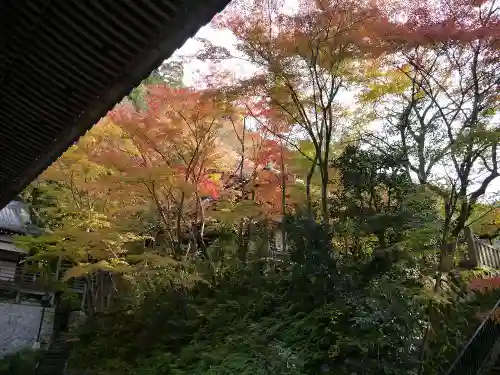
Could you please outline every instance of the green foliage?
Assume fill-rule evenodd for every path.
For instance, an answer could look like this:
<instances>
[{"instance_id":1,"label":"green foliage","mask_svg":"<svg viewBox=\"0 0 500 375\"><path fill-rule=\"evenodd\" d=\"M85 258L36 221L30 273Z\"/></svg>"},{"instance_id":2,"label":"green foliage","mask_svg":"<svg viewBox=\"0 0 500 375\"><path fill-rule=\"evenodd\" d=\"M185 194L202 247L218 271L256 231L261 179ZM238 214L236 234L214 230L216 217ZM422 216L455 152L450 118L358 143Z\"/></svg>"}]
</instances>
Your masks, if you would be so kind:
<instances>
[{"instance_id":1,"label":"green foliage","mask_svg":"<svg viewBox=\"0 0 500 375\"><path fill-rule=\"evenodd\" d=\"M438 238L441 223L436 198L424 189L415 185L411 180L402 165L400 157L396 154L388 154L349 146L333 164L340 172L342 187L332 198L331 207L331 215L335 220L334 229L342 240L341 245L354 254L359 254L360 250L366 252L370 246L374 249L386 249L396 246L411 246L420 252L426 249L435 249L436 244L434 240Z\"/></svg>"},{"instance_id":2,"label":"green foliage","mask_svg":"<svg viewBox=\"0 0 500 375\"><path fill-rule=\"evenodd\" d=\"M145 97L147 90L147 85L167 85L171 87L183 87L183 72L184 74L182 63L176 61L166 62L156 69L138 86L131 91L127 97L138 109L147 109L147 104Z\"/></svg>"},{"instance_id":3,"label":"green foliage","mask_svg":"<svg viewBox=\"0 0 500 375\"><path fill-rule=\"evenodd\" d=\"M364 286L360 283L362 268L359 264L336 259L322 227L302 218L289 218L288 223L292 250L288 268L277 273L254 273L251 263L236 273L230 272L217 284L198 283L190 289L176 282L149 289L139 307L127 304L95 321L82 332L78 349L73 354L72 367L89 366L95 374L123 374L126 368L133 375L188 374L307 374L326 373L349 374L353 372L395 374L413 372L417 358L414 343L421 333L419 319L422 313L422 304L415 296L416 279L405 275L403 268L397 269Z\"/></svg>"},{"instance_id":4,"label":"green foliage","mask_svg":"<svg viewBox=\"0 0 500 375\"><path fill-rule=\"evenodd\" d=\"M498 131L486 125L496 117L490 103L467 104L461 99L443 101L465 105L450 111L440 108L442 98L431 96L433 84L420 82L419 64L404 64L395 68L376 60L368 70L354 56L337 54L330 43L314 52L306 34L351 13L333 12L341 16L322 18L328 12L303 12L319 22L294 16L293 27L308 24L308 30L282 30L270 26L278 40L263 45L262 22L229 22L238 26L239 37L250 31L239 52L263 54L268 74L249 82L254 95L262 97L254 109L236 86L221 96L239 101L234 108L224 101L205 102L205 93L185 89L186 99L177 103L179 108L166 110L179 95L178 89L151 96L155 104L148 108L148 86L182 87L182 64L170 63L159 68L127 97L128 102L106 120L111 120L75 146L49 170L44 182L27 190L24 195L44 232L41 236L18 238L17 244L31 252L31 260L47 274L60 257L73 265L62 280L113 273L112 292L106 296L116 304L95 307L71 358L70 367L97 375L334 374L400 374L443 373L480 322L480 317L500 296L497 291L477 295L467 289L470 278L487 276L482 270L460 271L452 267L463 259L464 243L449 255L467 220L482 234L491 237L498 233L498 211L476 202L485 193L478 190L468 198L472 174L480 160L493 178L497 172L486 160L497 155ZM357 129L379 117L376 104L391 102L383 120L392 126L368 145L351 139ZM234 117L255 117L255 131L225 137L207 130L225 126L239 133ZM362 108L356 116L337 102L336 93L348 92L353 82ZM240 157L256 167L243 181L234 181L238 171L227 166ZM433 170L444 165L460 166L445 184ZM469 108L483 108L466 120L446 114L466 112ZM316 64L316 69L296 69L297 58ZM278 156L276 137L286 141ZM325 55L335 56L333 73ZM289 18L268 14L265 18L283 20ZM314 218L314 211L321 212L321 225ZM437 82L437 94L448 89ZM445 124L457 125L456 135ZM436 45L436 57L446 57ZM363 79L353 69L367 72ZM259 165L274 166L257 172Z\"/></svg>"},{"instance_id":5,"label":"green foliage","mask_svg":"<svg viewBox=\"0 0 500 375\"><path fill-rule=\"evenodd\" d=\"M469 220L472 231L477 235L488 238L493 238L497 237L500 232L500 207L498 203L493 205L483 204L479 204L475 205L473 212Z\"/></svg>"},{"instance_id":6,"label":"green foliage","mask_svg":"<svg viewBox=\"0 0 500 375\"><path fill-rule=\"evenodd\" d=\"M444 326L431 337L425 369L445 368L477 325L476 314L490 307L497 294L475 295L466 292L467 274L447 277L445 285L440 292L433 291L434 273L438 260L438 243L442 222L438 197L424 187L416 187L408 177L397 156L349 147L333 164L339 171L340 185L329 203L333 223L330 227L298 214L286 216L281 225L286 234L288 250L277 252L272 239L274 224L258 217L254 201L220 202L218 220L206 221L204 246L194 258L180 260L166 256L160 236L153 236L156 227L154 218L139 224L133 222L148 215L115 220L118 210L102 211L90 209L96 205L76 207L70 189L61 183L45 182L27 193L32 208L38 212L40 223L51 229L41 236L21 239L17 242L33 252L31 259L49 267L51 261L61 256L75 264L65 278L77 277L104 270L120 273L128 287L120 289L118 303L106 309L100 308L82 329L70 362L72 369L87 369L96 375L128 375L297 374L416 374L419 367L420 345L428 317L429 302L437 307L433 322ZM152 251L144 251L143 238L156 239ZM81 197L89 198L83 184Z\"/></svg>"},{"instance_id":7,"label":"green foliage","mask_svg":"<svg viewBox=\"0 0 500 375\"><path fill-rule=\"evenodd\" d=\"M434 193L412 184L395 157L348 147L334 165L339 169L341 187L329 203L334 225L328 227L300 214L287 216L280 227L286 232L288 251L277 254L271 245L273 224L266 221L249 220L255 205L252 201L236 203L220 202L221 221L206 222L204 252L188 260L175 260L165 255L161 243L156 243L149 253L135 245L145 238L153 238L154 218L150 226L113 220L114 210L109 214L75 207L68 187L48 182L31 192L30 203L50 230L40 237L19 239L19 243L33 252L32 259L43 262L61 256L75 263L65 278L82 276L98 270L117 271L128 286L120 290L118 304L106 309L98 309L95 316L82 329L70 362L73 369L89 369L94 375L275 374L416 374L419 366L419 344L424 331L429 301L439 307L435 321L447 327L433 336L429 344L432 354L426 358L425 368L433 368L451 361L476 324L475 315L493 302L491 296L464 296L466 281L462 275L436 294L432 287L441 222L440 207ZM387 252L385 257L374 256L379 248ZM51 196L59 197L56 205Z\"/></svg>"},{"instance_id":8,"label":"green foliage","mask_svg":"<svg viewBox=\"0 0 500 375\"><path fill-rule=\"evenodd\" d=\"M8 355L0 359L0 375L29 375L34 374L35 367L40 357L41 353L36 351L30 350L24 350L13 354Z\"/></svg>"},{"instance_id":9,"label":"green foliage","mask_svg":"<svg viewBox=\"0 0 500 375\"><path fill-rule=\"evenodd\" d=\"M71 369L87 368L95 375L134 375L297 374L418 374L420 342L424 331L428 303L432 301L438 307L436 320L443 328L435 334L429 344L432 353L423 365L430 371L437 368L444 370L479 323L478 313L488 310L499 296L497 292L475 295L466 290L467 279L479 275L466 272L450 279L440 295L432 294L432 262L426 269L418 249L432 249L436 231L422 229L421 220L439 220L429 210L418 210L434 203L434 196L423 193L419 197L411 195L401 203L401 209L406 210L407 228L401 238L398 257L384 269L368 270L373 261L347 257L332 247L332 235L320 224L299 216L289 216L285 221L289 251L281 260L280 266L273 268L273 262L263 267L261 252L250 252L246 261L235 261L237 242L229 226L209 248L207 259L184 265L173 262L169 271L150 273L148 279L137 279L135 292L113 309L105 312L82 328L80 339L70 361Z\"/></svg>"}]
</instances>

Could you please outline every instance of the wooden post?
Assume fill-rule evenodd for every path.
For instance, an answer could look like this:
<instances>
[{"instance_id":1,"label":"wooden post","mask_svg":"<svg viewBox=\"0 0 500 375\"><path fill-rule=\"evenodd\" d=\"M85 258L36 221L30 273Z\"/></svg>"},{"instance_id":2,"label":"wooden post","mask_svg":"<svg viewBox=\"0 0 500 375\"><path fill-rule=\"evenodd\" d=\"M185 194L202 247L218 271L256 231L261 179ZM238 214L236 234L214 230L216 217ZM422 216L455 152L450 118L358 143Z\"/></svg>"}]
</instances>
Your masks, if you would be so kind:
<instances>
[{"instance_id":1,"label":"wooden post","mask_svg":"<svg viewBox=\"0 0 500 375\"><path fill-rule=\"evenodd\" d=\"M82 311L86 311L84 310L85 306L86 297L87 291L87 284L85 281L84 286L84 291L82 295L81 308Z\"/></svg>"},{"instance_id":2,"label":"wooden post","mask_svg":"<svg viewBox=\"0 0 500 375\"><path fill-rule=\"evenodd\" d=\"M61 257L58 257L58 259L56 267L55 277L55 281L58 281L59 280L61 264Z\"/></svg>"},{"instance_id":3,"label":"wooden post","mask_svg":"<svg viewBox=\"0 0 500 375\"><path fill-rule=\"evenodd\" d=\"M59 282L61 263L61 257L58 257L58 259L56 267L55 276L53 281L55 282ZM55 292L53 292L51 298L51 302L52 306L54 305L55 301Z\"/></svg>"},{"instance_id":4,"label":"wooden post","mask_svg":"<svg viewBox=\"0 0 500 375\"><path fill-rule=\"evenodd\" d=\"M472 264L476 267L481 265L479 261L478 260L478 256L475 241L473 237L472 231L469 227L465 227L464 230L464 234L466 238L467 242L468 252L469 258Z\"/></svg>"}]
</instances>

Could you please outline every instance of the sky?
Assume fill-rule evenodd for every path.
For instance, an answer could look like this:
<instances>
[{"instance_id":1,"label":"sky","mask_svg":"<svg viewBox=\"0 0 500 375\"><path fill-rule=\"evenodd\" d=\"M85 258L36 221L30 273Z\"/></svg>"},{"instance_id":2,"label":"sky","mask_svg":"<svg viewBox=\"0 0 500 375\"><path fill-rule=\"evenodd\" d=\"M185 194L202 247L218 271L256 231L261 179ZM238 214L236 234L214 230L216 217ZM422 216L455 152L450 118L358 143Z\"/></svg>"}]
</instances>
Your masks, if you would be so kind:
<instances>
[{"instance_id":1,"label":"sky","mask_svg":"<svg viewBox=\"0 0 500 375\"><path fill-rule=\"evenodd\" d=\"M201 38L209 40L214 44L228 48L234 51L234 46L236 42L235 36L228 30L219 30L215 29L209 25L206 25L199 30L195 37L188 39L184 45L175 52L172 58L185 57L194 55L203 45L194 38ZM195 85L197 80L203 73L207 71L206 64L198 60L193 59L193 60L184 65L184 84L191 86ZM245 70L245 68L241 62L232 61L228 63L230 68L236 72Z\"/></svg>"},{"instance_id":2,"label":"sky","mask_svg":"<svg viewBox=\"0 0 500 375\"><path fill-rule=\"evenodd\" d=\"M203 45L194 39L201 38L209 40L215 45L224 47L230 50L233 55L238 55L235 45L237 41L236 37L228 30L215 29L209 23L199 30L197 34L192 38L188 39L184 45L175 52L171 58L176 58L182 56L187 56L194 55ZM206 65L199 61L193 60L185 65L184 78L184 83L188 86L195 86L198 78L207 70ZM256 69L249 64L237 59L233 59L224 63L224 67L238 76ZM297 12L299 7L299 0L283 0L281 10L285 14L293 14ZM246 0L250 2L253 0Z\"/></svg>"}]
</instances>

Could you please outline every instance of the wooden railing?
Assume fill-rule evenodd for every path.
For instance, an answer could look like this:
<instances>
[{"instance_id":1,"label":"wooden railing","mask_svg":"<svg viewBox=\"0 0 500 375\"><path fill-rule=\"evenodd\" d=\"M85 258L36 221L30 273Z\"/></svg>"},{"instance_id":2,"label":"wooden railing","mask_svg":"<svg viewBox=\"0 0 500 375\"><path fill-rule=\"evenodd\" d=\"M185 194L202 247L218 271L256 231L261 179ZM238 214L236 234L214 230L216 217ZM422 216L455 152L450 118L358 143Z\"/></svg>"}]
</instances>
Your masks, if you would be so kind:
<instances>
[{"instance_id":1,"label":"wooden railing","mask_svg":"<svg viewBox=\"0 0 500 375\"><path fill-rule=\"evenodd\" d=\"M54 273L50 276L46 274L29 270L29 268L20 266L13 267L2 267L0 274L0 287L4 289L23 291L29 291L44 292L53 291L53 282L56 281L56 274ZM79 279L76 279L69 281L69 287L76 292L83 292L85 287L84 281Z\"/></svg>"},{"instance_id":2,"label":"wooden railing","mask_svg":"<svg viewBox=\"0 0 500 375\"><path fill-rule=\"evenodd\" d=\"M85 288L85 281L81 278L72 278L72 279L66 282L70 288L74 291L80 292L84 292ZM59 269L58 277L61 279L66 271L72 267L64 267L64 266ZM54 273L54 281L56 275Z\"/></svg>"},{"instance_id":3,"label":"wooden railing","mask_svg":"<svg viewBox=\"0 0 500 375\"><path fill-rule=\"evenodd\" d=\"M500 248L495 247L481 242L475 237L470 228L466 227L464 231L468 246L468 255L472 266L477 267L483 267L500 268Z\"/></svg>"},{"instance_id":4,"label":"wooden railing","mask_svg":"<svg viewBox=\"0 0 500 375\"><path fill-rule=\"evenodd\" d=\"M12 268L2 267L0 275L0 286L4 288L18 290L43 291L47 289L46 286L48 284L47 280L43 280L42 276L39 273L27 272L21 267L17 266Z\"/></svg>"}]
</instances>

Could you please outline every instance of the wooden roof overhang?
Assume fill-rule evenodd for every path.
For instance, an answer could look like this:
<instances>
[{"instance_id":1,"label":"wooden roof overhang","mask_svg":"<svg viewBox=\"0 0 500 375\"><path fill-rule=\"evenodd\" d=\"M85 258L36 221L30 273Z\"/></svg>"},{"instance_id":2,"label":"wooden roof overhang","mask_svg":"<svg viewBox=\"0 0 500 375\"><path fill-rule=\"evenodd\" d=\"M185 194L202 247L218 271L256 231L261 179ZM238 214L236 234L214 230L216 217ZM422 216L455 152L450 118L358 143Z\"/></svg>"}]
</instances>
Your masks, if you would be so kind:
<instances>
[{"instance_id":1,"label":"wooden roof overhang","mask_svg":"<svg viewBox=\"0 0 500 375\"><path fill-rule=\"evenodd\" d=\"M202 26L226 6L229 0L1 0L0 5L0 209L53 162L122 98L166 58L167 58Z\"/></svg>"}]
</instances>

